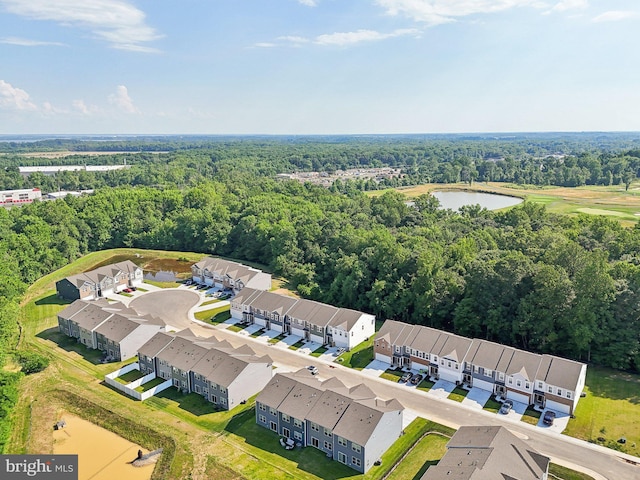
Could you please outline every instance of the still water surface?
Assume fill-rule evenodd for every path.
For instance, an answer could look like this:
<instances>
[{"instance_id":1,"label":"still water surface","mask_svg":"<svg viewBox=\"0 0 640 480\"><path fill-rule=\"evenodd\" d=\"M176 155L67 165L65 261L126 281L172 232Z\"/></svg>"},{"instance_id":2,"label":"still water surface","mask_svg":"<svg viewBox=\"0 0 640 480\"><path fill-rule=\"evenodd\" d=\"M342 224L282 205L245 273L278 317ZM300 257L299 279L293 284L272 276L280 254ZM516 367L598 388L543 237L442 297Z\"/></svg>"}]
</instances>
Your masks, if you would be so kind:
<instances>
[{"instance_id":1,"label":"still water surface","mask_svg":"<svg viewBox=\"0 0 640 480\"><path fill-rule=\"evenodd\" d=\"M523 202L522 198L478 192L456 191L435 191L430 193L439 200L442 208L456 211L461 207L467 205L474 205L479 204L480 206L489 210L495 210L504 208L514 206Z\"/></svg>"}]
</instances>

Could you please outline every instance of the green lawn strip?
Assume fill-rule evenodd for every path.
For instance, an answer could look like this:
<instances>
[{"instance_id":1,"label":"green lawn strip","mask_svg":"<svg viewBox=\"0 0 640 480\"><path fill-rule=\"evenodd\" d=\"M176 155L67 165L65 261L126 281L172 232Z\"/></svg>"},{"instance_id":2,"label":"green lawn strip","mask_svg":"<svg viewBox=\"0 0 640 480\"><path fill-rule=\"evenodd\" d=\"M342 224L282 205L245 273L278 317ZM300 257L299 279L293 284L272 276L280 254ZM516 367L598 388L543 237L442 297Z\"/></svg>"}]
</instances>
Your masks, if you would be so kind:
<instances>
[{"instance_id":1,"label":"green lawn strip","mask_svg":"<svg viewBox=\"0 0 640 480\"><path fill-rule=\"evenodd\" d=\"M466 397L468 393L468 391L462 388L458 387L456 387L448 396L447 398L458 402L462 402Z\"/></svg>"},{"instance_id":2,"label":"green lawn strip","mask_svg":"<svg viewBox=\"0 0 640 480\"><path fill-rule=\"evenodd\" d=\"M133 297L133 295L129 293L125 292L119 292L118 294L123 296L126 297Z\"/></svg>"},{"instance_id":3,"label":"green lawn strip","mask_svg":"<svg viewBox=\"0 0 640 480\"><path fill-rule=\"evenodd\" d=\"M249 336L256 338L260 336L266 332L267 331L263 328L251 333L251 335Z\"/></svg>"},{"instance_id":4,"label":"green lawn strip","mask_svg":"<svg viewBox=\"0 0 640 480\"><path fill-rule=\"evenodd\" d=\"M541 412L537 411L530 407L528 407L520 420L524 422L533 425L537 425L541 415Z\"/></svg>"},{"instance_id":5,"label":"green lawn strip","mask_svg":"<svg viewBox=\"0 0 640 480\"><path fill-rule=\"evenodd\" d=\"M380 375L380 378L383 378L397 383L405 372L398 370L392 369L388 369Z\"/></svg>"},{"instance_id":6,"label":"green lawn strip","mask_svg":"<svg viewBox=\"0 0 640 480\"><path fill-rule=\"evenodd\" d=\"M373 349L374 335L351 350L342 354L336 361L345 366L359 370L361 370L374 360L374 356Z\"/></svg>"},{"instance_id":7,"label":"green lawn strip","mask_svg":"<svg viewBox=\"0 0 640 480\"><path fill-rule=\"evenodd\" d=\"M416 388L425 392L430 390L435 384L435 382L433 382L426 377Z\"/></svg>"},{"instance_id":8,"label":"green lawn strip","mask_svg":"<svg viewBox=\"0 0 640 480\"><path fill-rule=\"evenodd\" d=\"M488 401L487 401L483 407L483 409L491 412L496 413L500 410L502 404L495 399L495 396L491 396Z\"/></svg>"},{"instance_id":9,"label":"green lawn strip","mask_svg":"<svg viewBox=\"0 0 640 480\"><path fill-rule=\"evenodd\" d=\"M143 393L158 385L165 382L167 380L157 377L135 388L135 391L142 393Z\"/></svg>"},{"instance_id":10,"label":"green lawn strip","mask_svg":"<svg viewBox=\"0 0 640 480\"><path fill-rule=\"evenodd\" d=\"M225 312L230 312L230 305L226 305L222 306L197 312L194 313L194 317L198 320L203 321L210 321L219 314Z\"/></svg>"},{"instance_id":11,"label":"green lawn strip","mask_svg":"<svg viewBox=\"0 0 640 480\"><path fill-rule=\"evenodd\" d=\"M387 478L389 480L403 480L408 479L421 478L429 467L438 463L446 451L446 445L450 438L437 434L428 434L417 442L414 447L390 474Z\"/></svg>"},{"instance_id":12,"label":"green lawn strip","mask_svg":"<svg viewBox=\"0 0 640 480\"><path fill-rule=\"evenodd\" d=\"M148 292L148 289L143 288L139 287L137 287L137 291L144 292Z\"/></svg>"},{"instance_id":13,"label":"green lawn strip","mask_svg":"<svg viewBox=\"0 0 640 480\"><path fill-rule=\"evenodd\" d=\"M143 377L144 375L138 370L133 370L120 376L115 379L118 382L126 385L130 383Z\"/></svg>"},{"instance_id":14,"label":"green lawn strip","mask_svg":"<svg viewBox=\"0 0 640 480\"><path fill-rule=\"evenodd\" d=\"M217 303L218 303L222 300L217 299L213 299L204 302L199 305L201 306L205 306Z\"/></svg>"},{"instance_id":15,"label":"green lawn strip","mask_svg":"<svg viewBox=\"0 0 640 480\"><path fill-rule=\"evenodd\" d=\"M571 436L619 450L636 456L640 456L640 385L640 376L614 370L590 366L587 370L585 397L580 399L574 414L575 418L569 420L568 426L563 433ZM622 436L626 438L626 444L617 443Z\"/></svg>"},{"instance_id":16,"label":"green lawn strip","mask_svg":"<svg viewBox=\"0 0 640 480\"><path fill-rule=\"evenodd\" d=\"M174 282L164 282L145 279L144 282L145 283L155 286L159 288L175 288L179 287L182 283Z\"/></svg>"},{"instance_id":17,"label":"green lawn strip","mask_svg":"<svg viewBox=\"0 0 640 480\"><path fill-rule=\"evenodd\" d=\"M555 479L553 478L564 480L595 480L590 475L567 468L550 462L549 469L549 479Z\"/></svg>"},{"instance_id":18,"label":"green lawn strip","mask_svg":"<svg viewBox=\"0 0 640 480\"><path fill-rule=\"evenodd\" d=\"M290 346L289 345L289 349L296 350L303 346L304 346L305 342L301 340Z\"/></svg>"},{"instance_id":19,"label":"green lawn strip","mask_svg":"<svg viewBox=\"0 0 640 480\"><path fill-rule=\"evenodd\" d=\"M314 357L320 357L320 356L328 351L328 348L322 347L320 347L311 353L310 355Z\"/></svg>"},{"instance_id":20,"label":"green lawn strip","mask_svg":"<svg viewBox=\"0 0 640 480\"><path fill-rule=\"evenodd\" d=\"M238 332L243 330L249 326L250 325L244 324L233 324L235 325L231 325L226 329L234 332Z\"/></svg>"},{"instance_id":21,"label":"green lawn strip","mask_svg":"<svg viewBox=\"0 0 640 480\"><path fill-rule=\"evenodd\" d=\"M277 336L268 340L268 343L273 344L277 343L282 340L286 338L288 336L285 334L281 334Z\"/></svg>"}]
</instances>

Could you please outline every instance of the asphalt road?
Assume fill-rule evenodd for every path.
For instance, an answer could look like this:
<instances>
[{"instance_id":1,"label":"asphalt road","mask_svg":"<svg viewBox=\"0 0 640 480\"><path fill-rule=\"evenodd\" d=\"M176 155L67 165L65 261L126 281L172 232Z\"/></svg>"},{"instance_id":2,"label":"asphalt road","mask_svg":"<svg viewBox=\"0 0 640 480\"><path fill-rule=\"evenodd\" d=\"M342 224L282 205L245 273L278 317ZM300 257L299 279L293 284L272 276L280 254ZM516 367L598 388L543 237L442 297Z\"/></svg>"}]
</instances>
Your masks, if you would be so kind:
<instances>
[{"instance_id":1,"label":"asphalt road","mask_svg":"<svg viewBox=\"0 0 640 480\"><path fill-rule=\"evenodd\" d=\"M426 396L424 392L383 379L366 376L355 370L336 364L326 364L313 357L306 356L291 350L272 346L248 336L225 330L226 324L212 329L216 337L227 340L233 345L249 344L259 354L268 354L274 360L274 364L285 371L291 371L313 364L318 366L320 378L336 377L348 386L364 383L383 399L396 398L407 408L413 410L423 417L454 428L464 425L499 425L504 426L524 440L539 452L552 458L553 462L579 470L583 470L598 480L640 480L640 464L632 465L624 460L624 455L606 448L559 434L545 431L537 427L518 421L509 420L492 413L470 408L453 401ZM625 456L631 460L636 457Z\"/></svg>"},{"instance_id":2,"label":"asphalt road","mask_svg":"<svg viewBox=\"0 0 640 480\"><path fill-rule=\"evenodd\" d=\"M168 324L180 329L187 328L193 325L188 312L201 301L201 296L196 292L185 289L165 289L157 291L152 291L133 299L129 302L129 306L138 312L144 314L149 314L160 318Z\"/></svg>"}]
</instances>

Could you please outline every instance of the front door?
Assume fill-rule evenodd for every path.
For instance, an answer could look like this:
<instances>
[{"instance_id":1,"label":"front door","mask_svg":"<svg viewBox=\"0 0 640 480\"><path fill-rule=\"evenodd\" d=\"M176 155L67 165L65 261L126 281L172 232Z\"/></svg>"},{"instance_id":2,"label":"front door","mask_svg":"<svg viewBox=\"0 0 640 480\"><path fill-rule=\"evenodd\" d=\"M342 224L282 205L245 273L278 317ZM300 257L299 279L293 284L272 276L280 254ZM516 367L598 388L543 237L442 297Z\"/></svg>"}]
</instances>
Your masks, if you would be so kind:
<instances>
[{"instance_id":1,"label":"front door","mask_svg":"<svg viewBox=\"0 0 640 480\"><path fill-rule=\"evenodd\" d=\"M545 397L543 394L535 393L534 396L534 401L535 405L540 407L544 408L545 404Z\"/></svg>"}]
</instances>

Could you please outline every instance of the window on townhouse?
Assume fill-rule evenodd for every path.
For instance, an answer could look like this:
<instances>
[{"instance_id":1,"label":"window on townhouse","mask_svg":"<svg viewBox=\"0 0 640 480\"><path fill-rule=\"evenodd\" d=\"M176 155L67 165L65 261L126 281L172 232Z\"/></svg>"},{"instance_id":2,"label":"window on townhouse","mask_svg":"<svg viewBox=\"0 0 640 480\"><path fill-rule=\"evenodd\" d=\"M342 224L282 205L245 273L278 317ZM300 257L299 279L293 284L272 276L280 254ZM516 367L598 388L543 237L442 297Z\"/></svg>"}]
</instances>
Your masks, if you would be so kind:
<instances>
[{"instance_id":1,"label":"window on townhouse","mask_svg":"<svg viewBox=\"0 0 640 480\"><path fill-rule=\"evenodd\" d=\"M566 393L566 398L571 399L571 393L572 392L568 391Z\"/></svg>"},{"instance_id":2,"label":"window on townhouse","mask_svg":"<svg viewBox=\"0 0 640 480\"><path fill-rule=\"evenodd\" d=\"M508 384L511 384L509 385L513 384L513 380L510 376L508 379Z\"/></svg>"},{"instance_id":3,"label":"window on townhouse","mask_svg":"<svg viewBox=\"0 0 640 480\"><path fill-rule=\"evenodd\" d=\"M331 430L327 429L328 428L324 428L324 435L330 437L332 436L332 434Z\"/></svg>"},{"instance_id":4,"label":"window on townhouse","mask_svg":"<svg viewBox=\"0 0 640 480\"><path fill-rule=\"evenodd\" d=\"M270 424L270 429L275 432L276 430L277 432L277 426L276 422L271 421Z\"/></svg>"},{"instance_id":5,"label":"window on townhouse","mask_svg":"<svg viewBox=\"0 0 640 480\"><path fill-rule=\"evenodd\" d=\"M327 450L332 450L332 442L330 441L324 441L324 448Z\"/></svg>"},{"instance_id":6,"label":"window on townhouse","mask_svg":"<svg viewBox=\"0 0 640 480\"><path fill-rule=\"evenodd\" d=\"M210 390L206 387L203 388L203 393L207 395L208 395L209 391Z\"/></svg>"},{"instance_id":7,"label":"window on townhouse","mask_svg":"<svg viewBox=\"0 0 640 480\"><path fill-rule=\"evenodd\" d=\"M220 400L220 403L224 405L228 404L227 403L227 402L226 398L222 397Z\"/></svg>"},{"instance_id":8,"label":"window on townhouse","mask_svg":"<svg viewBox=\"0 0 640 480\"><path fill-rule=\"evenodd\" d=\"M298 428L302 428L303 424L303 422L301 420L294 418L294 426Z\"/></svg>"},{"instance_id":9,"label":"window on townhouse","mask_svg":"<svg viewBox=\"0 0 640 480\"><path fill-rule=\"evenodd\" d=\"M444 366L445 362L444 364L444 360L440 360L440 365L443 366Z\"/></svg>"},{"instance_id":10,"label":"window on townhouse","mask_svg":"<svg viewBox=\"0 0 640 480\"><path fill-rule=\"evenodd\" d=\"M312 422L311 421L310 426L311 430L315 431L319 431L319 426L316 424Z\"/></svg>"},{"instance_id":11,"label":"window on townhouse","mask_svg":"<svg viewBox=\"0 0 640 480\"><path fill-rule=\"evenodd\" d=\"M560 396L562 395L562 389L558 388L557 391L557 395Z\"/></svg>"},{"instance_id":12,"label":"window on townhouse","mask_svg":"<svg viewBox=\"0 0 640 480\"><path fill-rule=\"evenodd\" d=\"M265 424L266 424L266 417L263 415L259 415L259 422Z\"/></svg>"},{"instance_id":13,"label":"window on townhouse","mask_svg":"<svg viewBox=\"0 0 640 480\"><path fill-rule=\"evenodd\" d=\"M282 415L282 421L285 422L289 423L290 422L290 418L289 415L283 414Z\"/></svg>"},{"instance_id":14,"label":"window on townhouse","mask_svg":"<svg viewBox=\"0 0 640 480\"><path fill-rule=\"evenodd\" d=\"M352 457L352 464L359 467L361 466L361 461L360 459L356 457Z\"/></svg>"},{"instance_id":15,"label":"window on townhouse","mask_svg":"<svg viewBox=\"0 0 640 480\"><path fill-rule=\"evenodd\" d=\"M226 388L221 386L220 385L220 390L221 394L223 394L227 392Z\"/></svg>"},{"instance_id":16,"label":"window on townhouse","mask_svg":"<svg viewBox=\"0 0 640 480\"><path fill-rule=\"evenodd\" d=\"M200 380L200 375L198 374L194 374L194 379L196 380Z\"/></svg>"},{"instance_id":17,"label":"window on townhouse","mask_svg":"<svg viewBox=\"0 0 640 480\"><path fill-rule=\"evenodd\" d=\"M183 388L186 388L187 386L187 382L183 380L182 382L181 380L181 384Z\"/></svg>"},{"instance_id":18,"label":"window on townhouse","mask_svg":"<svg viewBox=\"0 0 640 480\"><path fill-rule=\"evenodd\" d=\"M499 380L504 381L504 373L499 373L498 376Z\"/></svg>"},{"instance_id":19,"label":"window on townhouse","mask_svg":"<svg viewBox=\"0 0 640 480\"><path fill-rule=\"evenodd\" d=\"M201 393L201 387L199 385L195 385L195 392L199 394Z\"/></svg>"},{"instance_id":20,"label":"window on townhouse","mask_svg":"<svg viewBox=\"0 0 640 480\"><path fill-rule=\"evenodd\" d=\"M522 382L521 380L517 380L516 383L517 387L521 387L522 386Z\"/></svg>"},{"instance_id":21,"label":"window on townhouse","mask_svg":"<svg viewBox=\"0 0 640 480\"><path fill-rule=\"evenodd\" d=\"M271 408L269 408L269 411L270 415L275 416L277 415L277 411L275 409Z\"/></svg>"},{"instance_id":22,"label":"window on townhouse","mask_svg":"<svg viewBox=\"0 0 640 480\"><path fill-rule=\"evenodd\" d=\"M452 368L452 363L451 361L447 361L447 366L448 368Z\"/></svg>"},{"instance_id":23,"label":"window on townhouse","mask_svg":"<svg viewBox=\"0 0 640 480\"><path fill-rule=\"evenodd\" d=\"M491 377L493 373L493 371L489 369L485 369L484 371L484 375L488 377Z\"/></svg>"},{"instance_id":24,"label":"window on townhouse","mask_svg":"<svg viewBox=\"0 0 640 480\"><path fill-rule=\"evenodd\" d=\"M339 436L338 437L338 444L342 446L347 446L347 440Z\"/></svg>"},{"instance_id":25,"label":"window on townhouse","mask_svg":"<svg viewBox=\"0 0 640 480\"><path fill-rule=\"evenodd\" d=\"M473 369L474 373L478 374L479 372L479 367L476 365L474 365Z\"/></svg>"},{"instance_id":26,"label":"window on townhouse","mask_svg":"<svg viewBox=\"0 0 640 480\"><path fill-rule=\"evenodd\" d=\"M543 387L543 382L541 382L539 381L537 385L538 385L538 389L542 389Z\"/></svg>"},{"instance_id":27,"label":"window on townhouse","mask_svg":"<svg viewBox=\"0 0 640 480\"><path fill-rule=\"evenodd\" d=\"M548 386L548 393L552 393L553 391L553 390L552 386Z\"/></svg>"},{"instance_id":28,"label":"window on townhouse","mask_svg":"<svg viewBox=\"0 0 640 480\"><path fill-rule=\"evenodd\" d=\"M355 452L360 453L362 448L359 444L353 443L352 444L352 450Z\"/></svg>"},{"instance_id":29,"label":"window on townhouse","mask_svg":"<svg viewBox=\"0 0 640 480\"><path fill-rule=\"evenodd\" d=\"M286 427L282 429L282 434L286 439L290 438L290 430Z\"/></svg>"},{"instance_id":30,"label":"window on townhouse","mask_svg":"<svg viewBox=\"0 0 640 480\"><path fill-rule=\"evenodd\" d=\"M347 462L347 456L342 452L338 452L338 461L341 463L346 464Z\"/></svg>"},{"instance_id":31,"label":"window on townhouse","mask_svg":"<svg viewBox=\"0 0 640 480\"><path fill-rule=\"evenodd\" d=\"M298 441L302 441L303 437L302 433L298 431L294 431L294 439Z\"/></svg>"},{"instance_id":32,"label":"window on townhouse","mask_svg":"<svg viewBox=\"0 0 640 480\"><path fill-rule=\"evenodd\" d=\"M264 411L266 411L266 406L264 404L260 403L258 403L258 406L259 410Z\"/></svg>"},{"instance_id":33,"label":"window on townhouse","mask_svg":"<svg viewBox=\"0 0 640 480\"><path fill-rule=\"evenodd\" d=\"M525 382L525 389L529 390L530 388L530 384L529 382Z\"/></svg>"}]
</instances>

